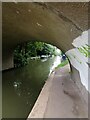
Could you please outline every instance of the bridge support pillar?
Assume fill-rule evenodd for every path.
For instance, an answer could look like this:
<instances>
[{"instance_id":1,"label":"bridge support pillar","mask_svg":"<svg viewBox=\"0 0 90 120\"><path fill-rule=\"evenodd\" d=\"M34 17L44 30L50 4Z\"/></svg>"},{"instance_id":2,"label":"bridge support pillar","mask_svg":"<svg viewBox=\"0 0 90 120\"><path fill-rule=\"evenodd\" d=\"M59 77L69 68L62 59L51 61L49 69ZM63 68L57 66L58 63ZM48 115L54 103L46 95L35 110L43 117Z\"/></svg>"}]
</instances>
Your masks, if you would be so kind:
<instances>
[{"instance_id":1,"label":"bridge support pillar","mask_svg":"<svg viewBox=\"0 0 90 120\"><path fill-rule=\"evenodd\" d=\"M74 81L78 87L87 105L88 105L88 92L85 87L81 82L81 80L80 75L78 70L71 65L71 72L72 70L71 75L72 80L74 80Z\"/></svg>"},{"instance_id":2,"label":"bridge support pillar","mask_svg":"<svg viewBox=\"0 0 90 120\"><path fill-rule=\"evenodd\" d=\"M14 67L13 56L13 52L12 52L9 50L8 50L1 55L3 55L2 58L2 70L6 70Z\"/></svg>"}]
</instances>

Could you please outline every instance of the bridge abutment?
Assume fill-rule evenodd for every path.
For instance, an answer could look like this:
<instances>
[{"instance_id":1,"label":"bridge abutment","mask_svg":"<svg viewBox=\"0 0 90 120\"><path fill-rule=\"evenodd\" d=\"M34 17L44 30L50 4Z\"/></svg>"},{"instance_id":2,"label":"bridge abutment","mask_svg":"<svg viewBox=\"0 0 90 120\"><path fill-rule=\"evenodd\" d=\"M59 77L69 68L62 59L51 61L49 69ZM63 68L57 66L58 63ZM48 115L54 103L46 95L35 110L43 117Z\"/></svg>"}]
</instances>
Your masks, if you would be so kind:
<instances>
[{"instance_id":1,"label":"bridge abutment","mask_svg":"<svg viewBox=\"0 0 90 120\"><path fill-rule=\"evenodd\" d=\"M2 70L6 70L14 67L13 54L13 52L9 50L7 50L6 53L3 54L2 59Z\"/></svg>"}]
</instances>

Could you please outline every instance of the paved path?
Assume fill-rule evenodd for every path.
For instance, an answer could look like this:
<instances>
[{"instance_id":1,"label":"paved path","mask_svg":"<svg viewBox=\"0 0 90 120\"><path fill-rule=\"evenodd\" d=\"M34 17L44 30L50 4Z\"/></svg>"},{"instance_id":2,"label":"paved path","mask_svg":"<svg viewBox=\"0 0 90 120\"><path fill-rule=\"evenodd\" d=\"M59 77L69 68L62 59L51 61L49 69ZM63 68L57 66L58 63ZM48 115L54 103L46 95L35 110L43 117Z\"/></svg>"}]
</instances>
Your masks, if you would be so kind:
<instances>
[{"instance_id":1,"label":"paved path","mask_svg":"<svg viewBox=\"0 0 90 120\"><path fill-rule=\"evenodd\" d=\"M70 78L70 75L67 68L69 67L65 66L64 68L58 69L56 70L55 75L53 79L52 84L50 91L50 93L46 109L44 116L44 118L52 118L50 117L55 118L79 118L88 117L87 112L88 114L87 110L86 105L81 95L79 90L75 84Z\"/></svg>"},{"instance_id":2,"label":"paved path","mask_svg":"<svg viewBox=\"0 0 90 120\"><path fill-rule=\"evenodd\" d=\"M70 75L68 70L68 66L66 65L65 67L57 69L54 74L53 78L46 82L46 85L45 85L43 90L40 95L38 100L37 100L36 104L29 117L30 118L87 118L88 116L88 112L87 107L84 101L80 92L75 83L71 80ZM49 83L51 85L48 85L48 81Z\"/></svg>"}]
</instances>

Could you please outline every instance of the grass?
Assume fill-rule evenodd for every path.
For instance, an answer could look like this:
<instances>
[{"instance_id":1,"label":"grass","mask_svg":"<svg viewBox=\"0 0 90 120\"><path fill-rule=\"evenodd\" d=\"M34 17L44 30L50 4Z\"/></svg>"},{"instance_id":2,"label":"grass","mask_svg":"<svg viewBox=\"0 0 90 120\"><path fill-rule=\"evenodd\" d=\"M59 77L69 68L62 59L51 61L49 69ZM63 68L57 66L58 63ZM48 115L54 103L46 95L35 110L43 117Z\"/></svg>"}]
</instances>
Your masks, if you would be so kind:
<instances>
[{"instance_id":1,"label":"grass","mask_svg":"<svg viewBox=\"0 0 90 120\"><path fill-rule=\"evenodd\" d=\"M61 61L61 65L60 63L56 68L63 67L69 63L69 61L67 59L62 62Z\"/></svg>"}]
</instances>

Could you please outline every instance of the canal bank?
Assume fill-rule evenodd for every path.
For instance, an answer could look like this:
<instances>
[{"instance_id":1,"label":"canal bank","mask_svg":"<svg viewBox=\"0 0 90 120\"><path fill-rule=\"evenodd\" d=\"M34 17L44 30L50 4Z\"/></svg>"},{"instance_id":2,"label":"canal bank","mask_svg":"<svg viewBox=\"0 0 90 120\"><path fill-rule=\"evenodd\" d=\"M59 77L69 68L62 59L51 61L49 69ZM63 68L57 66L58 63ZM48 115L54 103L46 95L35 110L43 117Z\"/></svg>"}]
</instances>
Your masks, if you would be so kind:
<instances>
[{"instance_id":1,"label":"canal bank","mask_svg":"<svg viewBox=\"0 0 90 120\"><path fill-rule=\"evenodd\" d=\"M3 91L2 98L3 101L2 104L3 111L2 112L3 118L25 118L25 120L32 109L43 87L49 75L52 71L54 67L61 63L60 58L61 57L48 57L50 58L30 60L28 65L25 65L27 66L17 68L4 71L3 70L2 77L3 81L2 82L2 93Z\"/></svg>"},{"instance_id":2,"label":"canal bank","mask_svg":"<svg viewBox=\"0 0 90 120\"><path fill-rule=\"evenodd\" d=\"M80 91L74 82L74 81L71 80L69 72L69 67L67 64L65 67L59 68L54 71L56 72L51 74L51 75L44 86L34 106L28 118L88 118L88 107L82 96L82 95Z\"/></svg>"}]
</instances>

